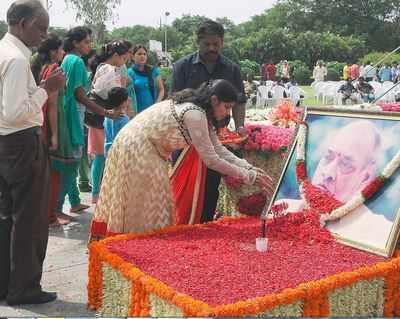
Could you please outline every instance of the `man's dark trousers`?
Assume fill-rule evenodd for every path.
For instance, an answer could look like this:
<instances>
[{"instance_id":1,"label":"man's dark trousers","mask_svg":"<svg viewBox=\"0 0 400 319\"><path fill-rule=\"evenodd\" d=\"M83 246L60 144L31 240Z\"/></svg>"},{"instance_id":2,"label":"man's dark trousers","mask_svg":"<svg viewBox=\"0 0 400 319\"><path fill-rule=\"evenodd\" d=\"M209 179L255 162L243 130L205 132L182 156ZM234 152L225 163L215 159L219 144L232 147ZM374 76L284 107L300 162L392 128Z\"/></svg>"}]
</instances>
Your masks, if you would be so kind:
<instances>
[{"instance_id":1,"label":"man's dark trousers","mask_svg":"<svg viewBox=\"0 0 400 319\"><path fill-rule=\"evenodd\" d=\"M213 220L214 218L219 196L219 187L221 179L221 174L211 169L207 168L206 177L204 205L201 218L201 223L205 223Z\"/></svg>"},{"instance_id":2,"label":"man's dark trousers","mask_svg":"<svg viewBox=\"0 0 400 319\"><path fill-rule=\"evenodd\" d=\"M48 235L48 224L47 207L50 179L49 161L46 148L42 140L40 128L32 128L23 131L0 137L0 297L7 297L7 300L18 300L23 297L35 294L41 290L42 269L47 247Z\"/></svg>"}]
</instances>

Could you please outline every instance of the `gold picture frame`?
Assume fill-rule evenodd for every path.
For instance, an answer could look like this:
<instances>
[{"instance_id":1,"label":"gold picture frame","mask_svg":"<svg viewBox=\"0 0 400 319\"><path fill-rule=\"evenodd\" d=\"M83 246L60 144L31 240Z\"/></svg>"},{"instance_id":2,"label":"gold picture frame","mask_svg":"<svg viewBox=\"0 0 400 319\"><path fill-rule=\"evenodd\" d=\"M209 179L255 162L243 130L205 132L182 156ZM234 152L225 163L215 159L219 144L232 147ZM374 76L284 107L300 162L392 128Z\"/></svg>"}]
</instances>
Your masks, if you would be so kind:
<instances>
[{"instance_id":1,"label":"gold picture frame","mask_svg":"<svg viewBox=\"0 0 400 319\"><path fill-rule=\"evenodd\" d=\"M393 112L384 112L370 111L361 109L357 110L353 109L316 107L305 109L304 116L306 121L311 118L318 119L319 116L321 121L325 118L329 118L334 122L346 121L350 122L357 119L374 121L379 120L381 126L383 121L387 121L400 126L400 114ZM391 257L395 250L400 234L400 195L397 207L393 212L394 219L391 221L392 225L389 235L386 239L386 246L382 247L358 240L354 240L351 236L344 236L339 233L332 232L339 242L352 247L386 257ZM292 177L293 175L293 165L297 141L297 135L288 155L282 172L271 200L266 206L261 218L268 218L268 212L270 212L272 207L277 200L284 183L291 179L285 177L289 170ZM398 137L394 136L392 149L400 149L400 144L395 142L399 140L400 134ZM396 187L400 184L400 174L390 182ZM312 123L310 126L310 135L313 131ZM376 203L380 199L375 199ZM341 129L338 126L336 130ZM356 228L356 222L353 226ZM373 215L376 212L372 211ZM368 206L366 205L369 212Z\"/></svg>"}]
</instances>

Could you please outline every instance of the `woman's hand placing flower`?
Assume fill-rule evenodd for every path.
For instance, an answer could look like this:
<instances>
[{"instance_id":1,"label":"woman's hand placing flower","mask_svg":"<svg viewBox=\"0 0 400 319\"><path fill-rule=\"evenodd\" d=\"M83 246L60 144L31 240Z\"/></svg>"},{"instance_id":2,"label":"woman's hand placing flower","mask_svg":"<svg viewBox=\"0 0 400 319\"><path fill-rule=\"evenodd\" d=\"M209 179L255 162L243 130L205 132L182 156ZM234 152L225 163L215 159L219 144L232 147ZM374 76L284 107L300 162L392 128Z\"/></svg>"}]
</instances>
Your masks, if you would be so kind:
<instances>
[{"instance_id":1,"label":"woman's hand placing flower","mask_svg":"<svg viewBox=\"0 0 400 319\"><path fill-rule=\"evenodd\" d=\"M257 174L256 177L255 184L260 187L260 188L265 189L269 196L273 196L272 195L274 191L274 183L272 178L263 170L259 168L254 167L253 169L256 173Z\"/></svg>"}]
</instances>

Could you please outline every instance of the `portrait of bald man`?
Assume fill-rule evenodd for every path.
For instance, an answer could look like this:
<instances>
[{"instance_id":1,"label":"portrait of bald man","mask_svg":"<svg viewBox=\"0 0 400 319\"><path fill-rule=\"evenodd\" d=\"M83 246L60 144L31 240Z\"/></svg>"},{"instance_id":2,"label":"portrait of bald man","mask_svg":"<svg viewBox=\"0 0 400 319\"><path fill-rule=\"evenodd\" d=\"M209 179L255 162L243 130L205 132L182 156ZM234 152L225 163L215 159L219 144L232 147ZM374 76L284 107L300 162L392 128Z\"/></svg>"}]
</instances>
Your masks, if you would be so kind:
<instances>
[{"instance_id":1,"label":"portrait of bald man","mask_svg":"<svg viewBox=\"0 0 400 319\"><path fill-rule=\"evenodd\" d=\"M56 94L57 90L64 86L65 79L61 69L55 70L48 80L38 87L30 70L29 61L32 53L30 48L38 46L48 35L49 15L39 0L18 0L11 5L7 12L8 33L0 40L0 299L5 299L9 305L38 304L50 302L57 298L56 293L44 292L41 287L42 270L47 248L48 234L47 204L49 189L49 162L47 150L41 136L41 127L43 123L42 106L52 94Z\"/></svg>"},{"instance_id":2,"label":"portrait of bald man","mask_svg":"<svg viewBox=\"0 0 400 319\"><path fill-rule=\"evenodd\" d=\"M350 200L370 182L375 178L378 171L378 159L383 154L381 133L373 120L363 119L354 119L334 129L325 129L324 136L319 136L318 144L311 147L318 148L323 152L317 151L315 170L309 172L311 183L315 186L330 193L338 200L344 203ZM357 242L361 242L374 248L385 249L393 227L393 221L388 219L383 212L372 211L367 205L362 205L347 215L336 221L329 222L327 228L332 232L340 236ZM275 203L280 204L284 202L288 205L287 212L291 213L300 211L306 208L306 203L298 196L286 199L282 192ZM313 129L313 122L311 122L310 133ZM309 154L310 162L313 155ZM314 165L308 164L309 168Z\"/></svg>"}]
</instances>

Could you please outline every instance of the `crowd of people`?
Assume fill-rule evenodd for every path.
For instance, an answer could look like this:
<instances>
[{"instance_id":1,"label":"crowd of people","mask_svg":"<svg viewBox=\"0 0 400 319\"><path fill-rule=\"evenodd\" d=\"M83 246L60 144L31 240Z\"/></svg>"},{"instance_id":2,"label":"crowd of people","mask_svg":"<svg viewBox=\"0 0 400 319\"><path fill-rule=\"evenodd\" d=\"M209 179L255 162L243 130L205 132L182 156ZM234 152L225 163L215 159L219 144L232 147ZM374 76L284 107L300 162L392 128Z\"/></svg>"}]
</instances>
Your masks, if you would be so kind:
<instances>
[{"instance_id":1,"label":"crowd of people","mask_svg":"<svg viewBox=\"0 0 400 319\"><path fill-rule=\"evenodd\" d=\"M372 81L385 82L390 81L396 83L400 81L400 62L395 62L391 65L384 63L378 66L375 66L369 61L362 65L358 65L357 63L347 63L343 68L341 78L346 81L349 79L355 81L362 77L368 82ZM294 71L287 60L283 60L276 66L271 59L269 62L262 65L261 68L261 75L262 81L274 81L281 80L285 83L289 82L292 77L293 71ZM313 70L312 79L316 82L320 82L327 81L328 71L327 65L323 60L318 60Z\"/></svg>"},{"instance_id":2,"label":"crowd of people","mask_svg":"<svg viewBox=\"0 0 400 319\"><path fill-rule=\"evenodd\" d=\"M288 61L286 60L282 60L277 67L271 59L268 63L262 65L261 67L261 71L262 81L275 81L278 79L284 83L288 83L292 77L292 71Z\"/></svg>"},{"instance_id":3,"label":"crowd of people","mask_svg":"<svg viewBox=\"0 0 400 319\"><path fill-rule=\"evenodd\" d=\"M349 100L352 103L358 103L358 97L360 97L363 102L370 103L374 101L376 97L375 89L369 82L381 82L379 83L392 82L394 85L400 81L400 63L395 63L391 66L385 63L379 67L375 66L369 61L364 65L352 64L350 63L346 64L343 69L343 79L347 82L340 87L338 92L342 94L342 104L346 104Z\"/></svg>"},{"instance_id":4,"label":"crowd of people","mask_svg":"<svg viewBox=\"0 0 400 319\"><path fill-rule=\"evenodd\" d=\"M57 299L56 293L43 291L40 283L50 227L67 224L73 220L69 212L79 213L90 207L81 201L80 191L91 191L95 212L89 239L94 240L115 234L148 231L176 224L191 224L211 221L214 217L218 196L218 187L222 175L234 176L249 184L256 184L271 192L272 181L266 172L237 157L222 146L217 136L217 129L228 125L232 111L238 134L245 134L244 126L246 98L239 67L221 54L223 46L224 30L222 25L209 19L202 23L197 32L198 50L176 62L173 69L171 98L167 100L159 69L148 64L147 48L139 43L135 45L123 39L112 41L95 52L91 47L91 29L82 26L71 28L63 39L54 34L48 35L49 15L39 0L16 0L7 11L8 31L0 43L0 300L5 299L9 305L34 304L46 303ZM66 198L70 201L70 211L63 211ZM169 163L173 164L173 174L169 176ZM33 57L31 48L38 48Z\"/></svg>"},{"instance_id":5,"label":"crowd of people","mask_svg":"<svg viewBox=\"0 0 400 319\"><path fill-rule=\"evenodd\" d=\"M355 63L348 63L343 67L342 79L347 82L339 87L338 92L341 96L342 105L350 102L354 104L359 102L360 98L363 102L370 103L375 100L376 96L375 88L369 83L373 81L382 83L389 82L395 84L400 81L400 63L394 63L391 67L386 64L384 64L379 67L374 66L371 62L368 62L364 65L359 65ZM328 72L326 66L322 61L318 61L314 69L313 76L315 83L326 81Z\"/></svg>"},{"instance_id":6,"label":"crowd of people","mask_svg":"<svg viewBox=\"0 0 400 319\"><path fill-rule=\"evenodd\" d=\"M349 78L353 81L357 80L361 77L368 82L375 81L381 82L385 82L390 81L396 83L400 81L400 63L395 62L391 65L385 63L379 66L375 66L369 61L362 65L348 63L344 66L343 71L343 79L347 81Z\"/></svg>"},{"instance_id":7,"label":"crowd of people","mask_svg":"<svg viewBox=\"0 0 400 319\"><path fill-rule=\"evenodd\" d=\"M116 39L95 50L91 48L92 32L88 27L80 26L70 29L64 38L48 33L49 15L39 0L16 0L7 11L8 31L0 43L0 300L5 299L9 305L46 303L57 299L57 294L43 291L40 284L50 228L68 224L74 219L70 213L84 212L90 206L81 201L81 192L90 192L95 210L89 236L91 241L121 233L144 232L176 224L206 223L214 219L219 194L218 189L222 175L232 176L272 192L272 180L266 172L237 157L221 144L216 131L229 125L232 113L237 133L244 134L246 94L239 67L222 54L224 39L224 27L213 20L205 20L197 29L198 50L178 60L173 67L171 91L168 100L158 67L149 65L147 47L141 44L133 44L125 39ZM290 90L298 87L288 61L283 60L278 70L272 61L263 66L263 81L276 81L276 86ZM344 73L348 81L341 89L342 93L350 92L350 100L355 90L351 81L358 79L357 90L371 100L371 86L367 81L376 77L368 66L358 71L352 66ZM313 75L316 81L326 81L327 69L323 62L318 62ZM389 78L387 69L383 68L375 73L382 80ZM70 211L64 211L67 197L70 204ZM366 82L360 74L365 74Z\"/></svg>"},{"instance_id":8,"label":"crowd of people","mask_svg":"<svg viewBox=\"0 0 400 319\"><path fill-rule=\"evenodd\" d=\"M107 154L106 149L129 118L143 111L164 97L164 88L158 69L147 64L147 49L142 45L132 45L129 41L121 40L114 41L102 46L98 52L91 50L91 30L85 27L75 27L67 32L64 40L51 33L39 46L37 52L31 59L31 71L38 85L48 77L54 69L60 66L66 77L66 88L59 90L57 96L48 100L43 110L44 116L43 135L48 144L52 166L51 175L51 191L48 208L50 226L64 225L72 221L72 217L63 212L64 202L67 196L71 207L70 212L77 213L90 207L80 202L80 191L89 189L78 189L79 169L90 163L90 188L92 195L92 204L97 204ZM120 99L124 96L128 96L127 101ZM116 101L120 101L120 105L115 105Z\"/></svg>"},{"instance_id":9,"label":"crowd of people","mask_svg":"<svg viewBox=\"0 0 400 319\"><path fill-rule=\"evenodd\" d=\"M382 83L390 81L396 84L400 79L400 64L394 62L391 68L387 64L383 64L380 68L374 67L369 61L364 65L360 65L348 63L344 66L343 70L342 79L347 82L339 87L338 92L341 96L341 103L345 105L348 101L352 103L358 103L360 98L363 102L370 103L375 100L375 89L369 82L374 81L378 81ZM262 65L262 83L269 81L273 81L275 86L280 86L288 90L291 86L296 85L296 81L292 75L293 71L290 67L288 61L284 60L280 62L278 69L271 59L269 63ZM327 64L320 60L316 64L313 71L312 77L314 84L327 81L328 73ZM279 98L288 98L287 94L283 90L283 95Z\"/></svg>"}]
</instances>

